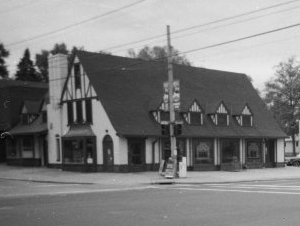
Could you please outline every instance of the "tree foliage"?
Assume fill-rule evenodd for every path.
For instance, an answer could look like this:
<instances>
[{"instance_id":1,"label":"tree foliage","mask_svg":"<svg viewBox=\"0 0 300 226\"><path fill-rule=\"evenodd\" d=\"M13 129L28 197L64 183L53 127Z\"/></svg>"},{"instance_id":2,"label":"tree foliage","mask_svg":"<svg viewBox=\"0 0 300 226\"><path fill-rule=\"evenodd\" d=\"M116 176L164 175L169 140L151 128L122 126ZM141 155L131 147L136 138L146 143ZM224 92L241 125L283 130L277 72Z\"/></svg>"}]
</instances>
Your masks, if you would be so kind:
<instances>
[{"instance_id":1,"label":"tree foliage","mask_svg":"<svg viewBox=\"0 0 300 226\"><path fill-rule=\"evenodd\" d=\"M5 64L5 59L3 58L7 58L9 55L9 51L7 51L2 43L0 43L0 77L4 78L8 78L8 73L7 68Z\"/></svg>"},{"instance_id":2,"label":"tree foliage","mask_svg":"<svg viewBox=\"0 0 300 226\"><path fill-rule=\"evenodd\" d=\"M167 61L167 55L168 57L167 51L167 47L154 46L154 47L145 46L145 47L140 50L136 53L133 49L129 49L128 52L128 56L132 58L136 58L146 60L150 60ZM185 65L189 66L192 64L191 63L185 56L181 56L179 53L179 51L172 47L171 48L171 52L173 59L173 63Z\"/></svg>"},{"instance_id":3,"label":"tree foliage","mask_svg":"<svg viewBox=\"0 0 300 226\"><path fill-rule=\"evenodd\" d=\"M265 84L266 88L266 94L265 101L270 107L273 112L275 117L287 134L292 137L293 145L293 152L295 155L295 136L298 132L297 120L299 119L300 114L299 110L300 102L300 64L296 61L295 57L290 57L286 62L282 62L277 65L275 75L272 79Z\"/></svg>"},{"instance_id":4,"label":"tree foliage","mask_svg":"<svg viewBox=\"0 0 300 226\"><path fill-rule=\"evenodd\" d=\"M17 66L17 71L15 75L16 79L16 80L29 81L34 81L38 82L42 80L36 72L33 62L30 58L30 52L28 48L27 48L24 53L24 55Z\"/></svg>"},{"instance_id":5,"label":"tree foliage","mask_svg":"<svg viewBox=\"0 0 300 226\"><path fill-rule=\"evenodd\" d=\"M77 48L75 47L73 47L71 51L69 51L65 43L58 43L53 46L52 50L42 50L41 53L37 54L36 53L36 58L35 63L37 67L39 76L42 78L42 81L47 82L49 81L48 74L48 57L50 53L53 54L59 54L59 53L68 55L69 67ZM78 48L81 49L83 49L83 47Z\"/></svg>"}]
</instances>

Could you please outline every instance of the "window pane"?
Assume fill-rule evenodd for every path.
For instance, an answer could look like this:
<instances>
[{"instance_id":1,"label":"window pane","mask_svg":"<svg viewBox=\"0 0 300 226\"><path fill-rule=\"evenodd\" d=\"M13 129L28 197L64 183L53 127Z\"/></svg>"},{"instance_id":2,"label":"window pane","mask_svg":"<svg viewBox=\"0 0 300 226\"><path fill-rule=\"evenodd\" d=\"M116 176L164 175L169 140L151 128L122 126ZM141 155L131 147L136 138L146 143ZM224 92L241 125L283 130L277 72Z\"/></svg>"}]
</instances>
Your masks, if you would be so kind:
<instances>
[{"instance_id":1,"label":"window pane","mask_svg":"<svg viewBox=\"0 0 300 226\"><path fill-rule=\"evenodd\" d=\"M69 125L73 123L74 122L73 111L73 103L72 102L68 102L67 105L68 119L68 123Z\"/></svg>"},{"instance_id":2,"label":"window pane","mask_svg":"<svg viewBox=\"0 0 300 226\"><path fill-rule=\"evenodd\" d=\"M83 121L82 106L82 102L80 101L76 101L76 107L77 119L77 123L82 123Z\"/></svg>"},{"instance_id":3,"label":"window pane","mask_svg":"<svg viewBox=\"0 0 300 226\"><path fill-rule=\"evenodd\" d=\"M243 126L251 126L251 115L244 115L242 116L243 118Z\"/></svg>"},{"instance_id":4,"label":"window pane","mask_svg":"<svg viewBox=\"0 0 300 226\"><path fill-rule=\"evenodd\" d=\"M72 163L79 164L83 163L84 158L83 153L84 153L83 146L83 140L67 140L63 142L64 148L64 163Z\"/></svg>"},{"instance_id":5,"label":"window pane","mask_svg":"<svg viewBox=\"0 0 300 226\"><path fill-rule=\"evenodd\" d=\"M201 123L201 113L197 112L190 112L190 120L191 124L200 125Z\"/></svg>"},{"instance_id":6,"label":"window pane","mask_svg":"<svg viewBox=\"0 0 300 226\"><path fill-rule=\"evenodd\" d=\"M222 160L222 164L223 163L233 162L235 160L239 160L239 141L237 140L223 140L221 143Z\"/></svg>"},{"instance_id":7,"label":"window pane","mask_svg":"<svg viewBox=\"0 0 300 226\"><path fill-rule=\"evenodd\" d=\"M223 126L227 126L227 114L218 114L218 116L217 114L218 119L217 123L218 121L218 125Z\"/></svg>"},{"instance_id":8,"label":"window pane","mask_svg":"<svg viewBox=\"0 0 300 226\"><path fill-rule=\"evenodd\" d=\"M207 163L213 164L214 160L214 159L213 140L205 140L193 139L193 149L195 158L195 162L196 164Z\"/></svg>"},{"instance_id":9,"label":"window pane","mask_svg":"<svg viewBox=\"0 0 300 226\"><path fill-rule=\"evenodd\" d=\"M77 63L75 64L74 65L74 69L75 85L75 89L79 89L81 88L81 84L80 69L80 65L81 64Z\"/></svg>"},{"instance_id":10,"label":"window pane","mask_svg":"<svg viewBox=\"0 0 300 226\"><path fill-rule=\"evenodd\" d=\"M252 142L247 142L247 157L250 158L258 158L260 157L261 149L261 144L262 143L258 142L250 141Z\"/></svg>"},{"instance_id":11,"label":"window pane","mask_svg":"<svg viewBox=\"0 0 300 226\"><path fill-rule=\"evenodd\" d=\"M92 102L91 100L87 100L85 101L86 113L86 122L92 123Z\"/></svg>"},{"instance_id":12,"label":"window pane","mask_svg":"<svg viewBox=\"0 0 300 226\"><path fill-rule=\"evenodd\" d=\"M163 121L170 121L170 116L169 112L163 111L161 111L160 114L160 120Z\"/></svg>"},{"instance_id":13,"label":"window pane","mask_svg":"<svg viewBox=\"0 0 300 226\"><path fill-rule=\"evenodd\" d=\"M23 151L33 151L33 138L31 137L24 137L23 140Z\"/></svg>"}]
</instances>

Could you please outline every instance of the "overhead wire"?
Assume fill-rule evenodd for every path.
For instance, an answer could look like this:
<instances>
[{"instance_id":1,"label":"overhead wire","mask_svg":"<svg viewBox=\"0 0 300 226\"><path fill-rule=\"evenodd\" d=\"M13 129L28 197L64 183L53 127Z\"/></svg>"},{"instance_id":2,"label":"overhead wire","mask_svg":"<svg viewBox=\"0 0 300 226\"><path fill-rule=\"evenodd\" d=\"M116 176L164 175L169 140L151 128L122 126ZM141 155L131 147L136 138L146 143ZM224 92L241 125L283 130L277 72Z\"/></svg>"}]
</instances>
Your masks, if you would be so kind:
<instances>
[{"instance_id":1,"label":"overhead wire","mask_svg":"<svg viewBox=\"0 0 300 226\"><path fill-rule=\"evenodd\" d=\"M173 31L172 34L180 33L183 32L198 28L203 27L217 23L219 23L230 20L249 15L259 12L278 7L285 5L291 4L295 2L297 2L300 0L291 0L293 1L289 1L273 5L265 7L255 10L250 11L232 16L227 17L219 19L205 23L200 24L184 28ZM108 51L112 49L118 48L126 46L143 42L151 40L160 38L165 36L165 34L159 34L161 35L157 35L143 39L126 43L110 47L102 49L102 51Z\"/></svg>"},{"instance_id":2,"label":"overhead wire","mask_svg":"<svg viewBox=\"0 0 300 226\"><path fill-rule=\"evenodd\" d=\"M186 51L182 51L175 54L172 54L172 57L188 53L190 53L202 50L213 48L220 46L229 44L257 37L262 36L273 33L285 30L294 28L300 26L300 23L296 23L296 24L291 25L275 29L247 36L240 38L235 39L223 42L210 45L192 49ZM136 66L146 62L147 61L142 60L138 60L141 62L137 62L130 64L126 65L122 65L118 67L103 68L102 70L104 71L111 70L109 71L118 70L126 70L130 67ZM161 60L166 59L166 57L161 57L163 58L158 58L152 61L154 62L158 62ZM90 57L97 57L97 56L96 52L95 55L89 56Z\"/></svg>"},{"instance_id":3,"label":"overhead wire","mask_svg":"<svg viewBox=\"0 0 300 226\"><path fill-rule=\"evenodd\" d=\"M232 22L228 24L215 26L213 27L208 28L193 32L193 33L172 36L172 39L173 40L180 39L186 37L187 37L200 33L207 31L216 30L214 29L222 28L238 24L253 20L259 19L265 17L276 14L284 12L289 12L287 11L295 10L300 8L300 4L299 6L294 7L277 11L269 13L262 15L244 19L239 21ZM128 50L128 48L126 49L122 49L114 51L109 52L111 53L116 53ZM135 47L133 48L141 48L145 46L145 45L146 44ZM153 42L148 42L147 45L150 43L157 43L157 41L151 41ZM164 42L165 41L165 37L164 39L161 39L160 42ZM175 33L173 32L172 32L172 35Z\"/></svg>"},{"instance_id":4,"label":"overhead wire","mask_svg":"<svg viewBox=\"0 0 300 226\"><path fill-rule=\"evenodd\" d=\"M18 41L9 43L5 46L10 47L17 45L22 44L22 43L31 41L44 37L51 35L70 29L81 25L89 22L97 20L101 18L115 13L120 11L134 6L142 3L143 2L148 1L146 0L140 0L134 2L118 8L99 15L94 16L90 18L83 20L79 22L68 25L64 27L59 28L55 30L54 30L44 33L25 39Z\"/></svg>"}]
</instances>

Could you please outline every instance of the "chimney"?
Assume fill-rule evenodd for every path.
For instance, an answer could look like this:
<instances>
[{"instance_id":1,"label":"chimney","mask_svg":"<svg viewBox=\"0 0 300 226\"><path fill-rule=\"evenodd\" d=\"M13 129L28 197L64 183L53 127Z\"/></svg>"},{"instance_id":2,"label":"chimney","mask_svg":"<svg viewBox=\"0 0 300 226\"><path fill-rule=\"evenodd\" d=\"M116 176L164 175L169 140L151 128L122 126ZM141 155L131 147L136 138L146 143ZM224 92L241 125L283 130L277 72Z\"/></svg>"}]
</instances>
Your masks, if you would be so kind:
<instances>
[{"instance_id":1,"label":"chimney","mask_svg":"<svg viewBox=\"0 0 300 226\"><path fill-rule=\"evenodd\" d=\"M64 54L58 54L52 55L51 53L48 57L48 61L49 81L49 98L50 103L53 107L57 107L57 106L60 102L60 100L64 84L66 80L68 72L68 56Z\"/></svg>"}]
</instances>

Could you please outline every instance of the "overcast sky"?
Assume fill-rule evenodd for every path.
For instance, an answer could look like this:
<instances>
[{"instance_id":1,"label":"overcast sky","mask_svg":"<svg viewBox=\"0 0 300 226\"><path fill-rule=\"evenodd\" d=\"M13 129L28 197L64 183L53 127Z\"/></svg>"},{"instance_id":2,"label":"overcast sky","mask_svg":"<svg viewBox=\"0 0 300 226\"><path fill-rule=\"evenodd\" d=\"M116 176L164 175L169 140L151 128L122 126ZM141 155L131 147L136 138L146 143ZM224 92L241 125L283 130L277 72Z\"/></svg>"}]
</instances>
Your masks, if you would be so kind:
<instances>
[{"instance_id":1,"label":"overcast sky","mask_svg":"<svg viewBox=\"0 0 300 226\"><path fill-rule=\"evenodd\" d=\"M166 45L166 25L170 25L172 32L192 27L184 32L178 32L171 35L173 47L183 52L233 40L300 23L300 0L162 0L24 0L0 0L0 40L10 52L10 57L6 60L10 73L10 77L14 75L16 66L22 56L26 47L30 49L32 59L34 60L35 54L44 49L50 50L55 43L66 43L70 50L73 46L82 47L86 50L91 51L107 50L115 55L126 56L129 48L139 49L146 45ZM265 82L274 75L275 67L280 61L285 61L291 56L298 56L300 52L300 25L292 28L212 48L186 53L186 57L191 61L193 66L244 73L253 78L254 86L262 90ZM145 39L163 34L161 38L153 39L117 48L110 48L120 45ZM248 14L230 19L228 18L242 14ZM261 10L271 6L275 6L265 10ZM256 10L256 13L248 13ZM209 25L202 25L213 22Z\"/></svg>"}]
</instances>

